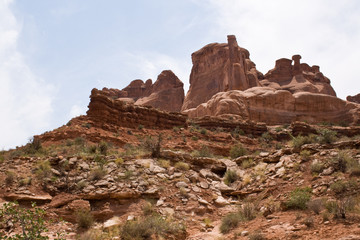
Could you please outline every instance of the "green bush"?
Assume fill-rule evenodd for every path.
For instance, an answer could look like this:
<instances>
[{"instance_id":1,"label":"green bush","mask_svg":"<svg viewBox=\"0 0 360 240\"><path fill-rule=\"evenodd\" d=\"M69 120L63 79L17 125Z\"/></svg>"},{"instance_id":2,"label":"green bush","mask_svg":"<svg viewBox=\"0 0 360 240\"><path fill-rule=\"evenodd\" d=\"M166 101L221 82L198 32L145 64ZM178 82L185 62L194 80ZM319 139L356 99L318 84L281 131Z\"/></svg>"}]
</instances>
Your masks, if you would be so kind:
<instances>
[{"instance_id":1,"label":"green bush","mask_svg":"<svg viewBox=\"0 0 360 240\"><path fill-rule=\"evenodd\" d=\"M247 150L240 144L235 144L237 145L232 146L230 150L230 156L232 159L237 158L241 156L243 156L247 154Z\"/></svg>"},{"instance_id":2,"label":"green bush","mask_svg":"<svg viewBox=\"0 0 360 240\"><path fill-rule=\"evenodd\" d=\"M8 186L12 185L14 182L16 178L16 177L15 173L11 171L7 171L6 173L5 184Z\"/></svg>"},{"instance_id":3,"label":"green bush","mask_svg":"<svg viewBox=\"0 0 360 240\"><path fill-rule=\"evenodd\" d=\"M330 189L336 193L337 194L338 194L342 193L346 191L348 186L347 182L340 180L335 182L330 185Z\"/></svg>"},{"instance_id":4,"label":"green bush","mask_svg":"<svg viewBox=\"0 0 360 240\"><path fill-rule=\"evenodd\" d=\"M261 140L267 143L271 142L273 139L273 138L269 132L264 132L261 136Z\"/></svg>"},{"instance_id":5,"label":"green bush","mask_svg":"<svg viewBox=\"0 0 360 240\"><path fill-rule=\"evenodd\" d=\"M318 173L316 174L322 173L323 169L324 171L325 165L321 162L314 162L310 165L310 169L312 173Z\"/></svg>"},{"instance_id":6,"label":"green bush","mask_svg":"<svg viewBox=\"0 0 360 240\"><path fill-rule=\"evenodd\" d=\"M4 203L0 209L0 225L8 223L13 223L9 225L10 229L0 228L0 239L17 240L46 240L50 238L41 234L48 231L46 227L46 223L44 218L45 212L43 209L37 208L33 202L31 209L26 209L21 207L16 203L11 202L7 203ZM61 237L62 233L58 233L58 237L53 240L65 240ZM11 235L9 234L15 229L19 230L17 234Z\"/></svg>"},{"instance_id":7,"label":"green bush","mask_svg":"<svg viewBox=\"0 0 360 240\"><path fill-rule=\"evenodd\" d=\"M91 181L98 180L102 179L106 174L107 173L106 170L100 167L98 167L96 168L91 170L89 176L89 178Z\"/></svg>"},{"instance_id":8,"label":"green bush","mask_svg":"<svg viewBox=\"0 0 360 240\"><path fill-rule=\"evenodd\" d=\"M353 166L357 166L354 164L356 164L350 156L346 151L340 151L337 156L333 157L330 161L330 165L337 171L346 172L347 168Z\"/></svg>"},{"instance_id":9,"label":"green bush","mask_svg":"<svg viewBox=\"0 0 360 240\"><path fill-rule=\"evenodd\" d=\"M162 142L162 134L159 134L157 138L157 139L152 138L151 136L147 137L144 141L142 141L141 145L145 150L150 152L151 156L151 157L156 158L160 157L161 146Z\"/></svg>"},{"instance_id":10,"label":"green bush","mask_svg":"<svg viewBox=\"0 0 360 240\"><path fill-rule=\"evenodd\" d=\"M338 132L327 129L320 129L318 132L319 134L317 138L319 143L325 144L329 144L335 141L336 141L337 137L336 138L337 133Z\"/></svg>"},{"instance_id":11,"label":"green bush","mask_svg":"<svg viewBox=\"0 0 360 240\"><path fill-rule=\"evenodd\" d=\"M103 141L102 140L99 144L99 150L102 155L107 155L107 152L109 147L107 142Z\"/></svg>"},{"instance_id":12,"label":"green bush","mask_svg":"<svg viewBox=\"0 0 360 240\"><path fill-rule=\"evenodd\" d=\"M43 160L45 161L39 161L36 168L35 173L38 179L43 179L41 180L47 179L52 177L51 165L49 161L47 160Z\"/></svg>"},{"instance_id":13,"label":"green bush","mask_svg":"<svg viewBox=\"0 0 360 240\"><path fill-rule=\"evenodd\" d=\"M253 232L255 233L250 234L248 238L250 240L266 240L266 238L262 233L258 232Z\"/></svg>"},{"instance_id":14,"label":"green bush","mask_svg":"<svg viewBox=\"0 0 360 240\"><path fill-rule=\"evenodd\" d=\"M308 161L310 159L311 153L309 150L302 150L300 153L301 158L305 161Z\"/></svg>"},{"instance_id":15,"label":"green bush","mask_svg":"<svg viewBox=\"0 0 360 240\"><path fill-rule=\"evenodd\" d=\"M311 188L307 187L305 188L297 188L291 192L289 197L285 204L288 210L289 209L299 209L303 210L307 208L307 204L309 201L311 197L311 192L312 192Z\"/></svg>"},{"instance_id":16,"label":"green bush","mask_svg":"<svg viewBox=\"0 0 360 240\"><path fill-rule=\"evenodd\" d=\"M41 148L42 150L42 145L40 139L37 137L32 137L29 141L27 145L26 144L24 151L25 149L25 153L30 154L34 154L40 152Z\"/></svg>"},{"instance_id":17,"label":"green bush","mask_svg":"<svg viewBox=\"0 0 360 240\"><path fill-rule=\"evenodd\" d=\"M227 170L224 176L224 183L227 185L229 185L234 182L238 179L238 175L237 175L236 171L231 170Z\"/></svg>"}]
</instances>

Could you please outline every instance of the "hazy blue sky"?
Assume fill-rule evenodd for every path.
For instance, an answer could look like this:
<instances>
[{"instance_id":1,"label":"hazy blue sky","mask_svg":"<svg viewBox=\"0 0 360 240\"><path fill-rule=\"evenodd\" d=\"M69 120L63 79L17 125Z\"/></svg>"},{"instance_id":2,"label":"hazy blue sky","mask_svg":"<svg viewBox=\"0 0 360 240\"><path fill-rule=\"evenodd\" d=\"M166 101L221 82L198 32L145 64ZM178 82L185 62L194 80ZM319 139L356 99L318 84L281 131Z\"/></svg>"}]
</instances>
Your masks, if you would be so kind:
<instances>
[{"instance_id":1,"label":"hazy blue sky","mask_svg":"<svg viewBox=\"0 0 360 240\"><path fill-rule=\"evenodd\" d=\"M271 0L152 0L119 1L114 0L0 0L0 84L2 91L0 98L1 117L0 122L0 148L7 148L26 143L29 137L60 126L75 116L86 112L91 89L104 87L123 88L133 79L155 79L163 69L171 69L184 83L187 91L191 66L191 53L212 42L226 42L226 34L236 34L239 45L248 49L259 71L265 73L273 67L276 59L284 57L290 58L295 54L302 54L302 61L312 65L319 65L322 72L330 79L335 90L340 98L360 93L360 84L358 78L358 59L360 55L360 1L354 0Z\"/></svg>"}]
</instances>

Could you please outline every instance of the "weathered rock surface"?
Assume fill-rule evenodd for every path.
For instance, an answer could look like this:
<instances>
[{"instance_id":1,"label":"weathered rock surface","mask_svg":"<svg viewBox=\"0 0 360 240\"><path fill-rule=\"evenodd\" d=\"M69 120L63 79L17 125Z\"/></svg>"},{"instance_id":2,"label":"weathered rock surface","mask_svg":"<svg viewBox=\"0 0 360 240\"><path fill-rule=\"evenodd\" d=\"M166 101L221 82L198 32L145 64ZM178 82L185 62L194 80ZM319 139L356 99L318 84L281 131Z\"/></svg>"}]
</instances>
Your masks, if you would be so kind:
<instances>
[{"instance_id":1,"label":"weathered rock surface","mask_svg":"<svg viewBox=\"0 0 360 240\"><path fill-rule=\"evenodd\" d=\"M135 105L151 106L159 109L164 110L171 112L180 112L184 99L184 93L183 84L173 72L169 70L165 70L158 77L157 81L151 86L151 95L140 98L135 102Z\"/></svg>"},{"instance_id":2,"label":"weathered rock surface","mask_svg":"<svg viewBox=\"0 0 360 240\"><path fill-rule=\"evenodd\" d=\"M130 103L135 103L136 105L151 106L159 109L168 111L173 112L179 112L183 103L184 99L184 93L183 84L175 74L170 70L164 70L158 77L155 83L153 84L151 79L149 79L145 82L139 79L132 81L128 86L121 90L104 88L103 91L106 95L114 99L118 99L119 98L123 101Z\"/></svg>"},{"instance_id":3,"label":"weathered rock surface","mask_svg":"<svg viewBox=\"0 0 360 240\"><path fill-rule=\"evenodd\" d=\"M310 67L307 63L300 63L301 55L293 55L292 60L284 58L278 59L274 68L264 75L265 79L260 81L262 85L274 88L280 90L287 90L292 93L305 92L318 93L336 96L334 89L330 86L330 80L321 73L319 66L315 65Z\"/></svg>"},{"instance_id":4,"label":"weathered rock surface","mask_svg":"<svg viewBox=\"0 0 360 240\"><path fill-rule=\"evenodd\" d=\"M267 87L256 87L244 91L234 90L226 92L222 92L215 95L206 103L204 103L195 108L185 111L189 117L217 116L230 115L240 120L250 120L258 122L263 122L267 124L281 124L290 123L294 121L306 121L310 123L326 122L360 124L360 108L358 104L348 102L335 97L323 94L317 94L305 92L300 92L292 94L288 91L284 90L278 90Z\"/></svg>"},{"instance_id":5,"label":"weathered rock surface","mask_svg":"<svg viewBox=\"0 0 360 240\"><path fill-rule=\"evenodd\" d=\"M347 101L348 101L360 104L360 92L359 94L352 96L347 96Z\"/></svg>"},{"instance_id":6,"label":"weathered rock surface","mask_svg":"<svg viewBox=\"0 0 360 240\"><path fill-rule=\"evenodd\" d=\"M249 58L249 52L245 49L238 46L235 36L230 35L226 44L213 43L207 45L198 51L192 54L192 59L193 65L190 77L190 88L185 98L182 110L184 110L196 107L200 104L208 101L215 93L231 90L245 90L251 87L260 86L259 79L263 75L255 69L255 65Z\"/></svg>"},{"instance_id":7,"label":"weathered rock surface","mask_svg":"<svg viewBox=\"0 0 360 240\"><path fill-rule=\"evenodd\" d=\"M167 128L171 128L175 126L186 126L186 116L182 114L173 112L172 113L166 112L150 107L138 106L124 102L118 99L114 99L107 94L106 91L101 91L93 88L90 98L89 109L87 112L88 117L93 120L94 124L98 124L102 127L107 124L114 124L120 126L137 128L140 124L146 127Z\"/></svg>"}]
</instances>

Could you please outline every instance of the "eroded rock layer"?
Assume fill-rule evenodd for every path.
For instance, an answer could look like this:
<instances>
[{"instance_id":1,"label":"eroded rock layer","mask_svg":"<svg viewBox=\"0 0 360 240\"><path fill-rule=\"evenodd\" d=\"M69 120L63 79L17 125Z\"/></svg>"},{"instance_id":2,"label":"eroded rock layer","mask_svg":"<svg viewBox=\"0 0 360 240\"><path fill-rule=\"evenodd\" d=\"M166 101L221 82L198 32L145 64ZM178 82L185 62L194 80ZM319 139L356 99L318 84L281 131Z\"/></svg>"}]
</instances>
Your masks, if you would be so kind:
<instances>
[{"instance_id":1,"label":"eroded rock layer","mask_svg":"<svg viewBox=\"0 0 360 240\"><path fill-rule=\"evenodd\" d=\"M206 103L204 103L195 108L185 111L189 117L218 116L223 116L230 115L241 120L250 120L258 122L263 122L267 124L281 124L290 123L294 121L305 121L311 123L325 122L359 124L360 122L360 105L342 100L332 96L324 94L317 94L305 92L291 93L285 90L278 90L267 87L256 87L244 91L234 90L226 92L222 92L215 95Z\"/></svg>"},{"instance_id":2,"label":"eroded rock layer","mask_svg":"<svg viewBox=\"0 0 360 240\"><path fill-rule=\"evenodd\" d=\"M182 110L193 108L209 100L215 93L231 90L245 90L251 87L260 86L258 78L263 75L257 71L254 63L249 59L250 54L247 50L238 46L235 36L231 35L228 38L228 43L224 44L214 43L207 45L198 51L192 54L192 59L193 65L190 77L190 88L185 98Z\"/></svg>"},{"instance_id":3,"label":"eroded rock layer","mask_svg":"<svg viewBox=\"0 0 360 240\"><path fill-rule=\"evenodd\" d=\"M319 93L333 96L337 96L334 90L330 84L330 80L321 73L319 66L314 65L310 67L307 63L300 63L301 55L294 55L290 61L290 59L282 58L276 61L276 66L265 75L265 79L259 82L264 86L268 86L276 89L283 90L287 90L292 93L303 92Z\"/></svg>"},{"instance_id":4,"label":"eroded rock layer","mask_svg":"<svg viewBox=\"0 0 360 240\"><path fill-rule=\"evenodd\" d=\"M135 103L135 105L150 106L163 110L171 112L179 112L183 103L184 99L184 94L183 83L179 79L172 71L168 70L164 70L158 77L156 82L153 84L151 78L144 82L138 79L132 81L128 86L121 90L115 89L110 89L104 88L103 90L106 95L114 99L121 98L121 100L126 102Z\"/></svg>"},{"instance_id":5,"label":"eroded rock layer","mask_svg":"<svg viewBox=\"0 0 360 240\"><path fill-rule=\"evenodd\" d=\"M347 101L348 101L360 104L360 92L359 94L352 96L347 96Z\"/></svg>"},{"instance_id":6,"label":"eroded rock layer","mask_svg":"<svg viewBox=\"0 0 360 240\"><path fill-rule=\"evenodd\" d=\"M162 111L151 107L138 106L126 103L118 99L114 99L108 95L108 92L95 89L93 89L91 93L87 114L89 118L93 119L94 123L102 125L110 124L114 124L119 126L136 128L140 125L150 128L171 128L175 126L185 126L186 122L186 116L180 113Z\"/></svg>"}]
</instances>

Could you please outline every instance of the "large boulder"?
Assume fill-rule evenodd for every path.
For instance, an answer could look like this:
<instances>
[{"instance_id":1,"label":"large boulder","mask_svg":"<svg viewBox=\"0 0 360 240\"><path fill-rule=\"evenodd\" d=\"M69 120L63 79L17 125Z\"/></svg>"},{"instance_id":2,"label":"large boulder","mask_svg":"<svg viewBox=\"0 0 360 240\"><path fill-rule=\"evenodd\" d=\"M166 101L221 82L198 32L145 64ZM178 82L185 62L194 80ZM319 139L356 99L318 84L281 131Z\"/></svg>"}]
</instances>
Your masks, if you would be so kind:
<instances>
[{"instance_id":1,"label":"large boulder","mask_svg":"<svg viewBox=\"0 0 360 240\"><path fill-rule=\"evenodd\" d=\"M192 54L192 59L193 65L190 77L190 87L183 104L182 111L192 108L197 107L199 104L207 102L212 96L219 92L230 90L245 90L251 87L260 86L258 78L262 76L262 74L256 70L255 65L249 58L250 54L247 50L238 46L235 36L231 35L228 38L228 43L218 44L220 43L215 43L209 44Z\"/></svg>"},{"instance_id":2,"label":"large boulder","mask_svg":"<svg viewBox=\"0 0 360 240\"><path fill-rule=\"evenodd\" d=\"M283 124L290 123L294 121L305 121L311 123L325 122L359 124L360 122L360 105L342 100L333 96L322 94L317 94L306 92L298 92L293 94L289 91L285 90L279 90L268 87L256 87L244 91L234 90L226 92L221 92L213 96L208 102L201 104L195 108L184 111L190 117L217 116L230 116L242 120L252 120L258 122L263 122L267 124Z\"/></svg>"},{"instance_id":3,"label":"large boulder","mask_svg":"<svg viewBox=\"0 0 360 240\"><path fill-rule=\"evenodd\" d=\"M280 90L287 90L292 93L303 92L319 93L333 96L337 96L334 90L330 84L330 80L321 73L319 66L314 65L310 67L307 63L300 63L301 55L293 55L292 60L284 58L277 60L274 69L270 70L264 77L266 79L259 81L262 85L274 88Z\"/></svg>"}]
</instances>

